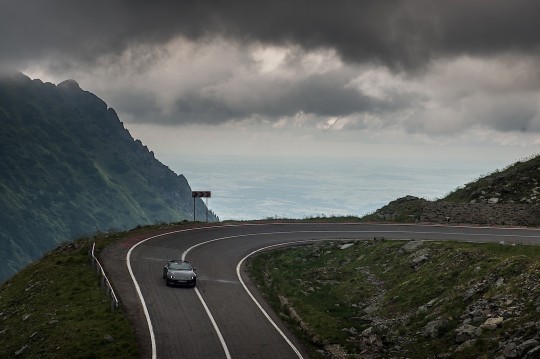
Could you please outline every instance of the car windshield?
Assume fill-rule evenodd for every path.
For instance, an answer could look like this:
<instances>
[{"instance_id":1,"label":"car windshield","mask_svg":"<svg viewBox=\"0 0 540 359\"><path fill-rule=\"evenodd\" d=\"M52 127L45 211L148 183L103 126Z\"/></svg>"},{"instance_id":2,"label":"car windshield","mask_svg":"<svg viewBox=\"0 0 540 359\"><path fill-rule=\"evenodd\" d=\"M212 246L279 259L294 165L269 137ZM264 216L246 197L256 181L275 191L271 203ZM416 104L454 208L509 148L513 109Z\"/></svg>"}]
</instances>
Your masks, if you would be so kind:
<instances>
[{"instance_id":1,"label":"car windshield","mask_svg":"<svg viewBox=\"0 0 540 359\"><path fill-rule=\"evenodd\" d=\"M171 270L191 270L192 268L190 264L191 263L183 262L171 262L169 266Z\"/></svg>"}]
</instances>

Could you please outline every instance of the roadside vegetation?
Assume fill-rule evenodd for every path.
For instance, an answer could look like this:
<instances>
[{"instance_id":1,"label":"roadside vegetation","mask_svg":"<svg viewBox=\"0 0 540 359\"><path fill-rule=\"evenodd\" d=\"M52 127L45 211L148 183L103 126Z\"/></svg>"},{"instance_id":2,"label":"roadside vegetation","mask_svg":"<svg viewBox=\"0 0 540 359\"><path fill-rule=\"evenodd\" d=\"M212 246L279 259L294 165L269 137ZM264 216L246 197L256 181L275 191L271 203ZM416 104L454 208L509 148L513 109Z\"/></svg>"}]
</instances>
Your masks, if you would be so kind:
<instances>
[{"instance_id":1,"label":"roadside vegetation","mask_svg":"<svg viewBox=\"0 0 540 359\"><path fill-rule=\"evenodd\" d=\"M336 241L266 252L254 257L248 265L251 276L274 309L304 342L313 358L408 358L449 357L456 358L537 357L540 347L538 331L540 327L540 247L520 245L443 242L359 240L348 243Z\"/></svg>"},{"instance_id":2,"label":"roadside vegetation","mask_svg":"<svg viewBox=\"0 0 540 359\"><path fill-rule=\"evenodd\" d=\"M532 358L540 352L540 247L523 245L412 241L386 241L382 237L372 240L334 241L265 252L251 259L248 264L250 274L265 297L296 335L304 341L312 358L423 358L436 356L458 358L523 357ZM176 224L141 227L128 232L98 235L64 244L27 267L0 287L0 358L138 358L140 354L133 329L120 308L111 313L110 300L100 285L100 278L90 264L88 251L95 240L97 251L127 236L139 235L182 225Z\"/></svg>"},{"instance_id":3,"label":"roadside vegetation","mask_svg":"<svg viewBox=\"0 0 540 359\"><path fill-rule=\"evenodd\" d=\"M139 351L131 325L124 316L120 307L111 313L111 303L104 290L100 288L100 278L91 266L88 251L95 240L100 249L123 235L115 234L82 239L63 245L27 267L5 283L0 288L0 358L139 358Z\"/></svg>"}]
</instances>

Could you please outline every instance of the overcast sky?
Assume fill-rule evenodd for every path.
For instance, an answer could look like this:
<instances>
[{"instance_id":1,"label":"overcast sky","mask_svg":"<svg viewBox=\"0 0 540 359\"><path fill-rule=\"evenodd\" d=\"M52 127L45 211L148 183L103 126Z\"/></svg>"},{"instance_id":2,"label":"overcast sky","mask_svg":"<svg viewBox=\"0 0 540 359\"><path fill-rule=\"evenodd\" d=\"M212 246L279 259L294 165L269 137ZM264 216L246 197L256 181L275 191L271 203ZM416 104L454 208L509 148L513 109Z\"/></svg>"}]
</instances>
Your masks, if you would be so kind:
<instances>
[{"instance_id":1,"label":"overcast sky","mask_svg":"<svg viewBox=\"0 0 540 359\"><path fill-rule=\"evenodd\" d=\"M103 1L49 0L0 0L0 65L16 69L31 77L57 83L70 77L114 107L130 132L159 154L255 155L344 156L399 159L408 158L481 160L496 157L507 163L540 152L540 0L427 0L319 1L315 0L171 1L115 0Z\"/></svg>"}]
</instances>

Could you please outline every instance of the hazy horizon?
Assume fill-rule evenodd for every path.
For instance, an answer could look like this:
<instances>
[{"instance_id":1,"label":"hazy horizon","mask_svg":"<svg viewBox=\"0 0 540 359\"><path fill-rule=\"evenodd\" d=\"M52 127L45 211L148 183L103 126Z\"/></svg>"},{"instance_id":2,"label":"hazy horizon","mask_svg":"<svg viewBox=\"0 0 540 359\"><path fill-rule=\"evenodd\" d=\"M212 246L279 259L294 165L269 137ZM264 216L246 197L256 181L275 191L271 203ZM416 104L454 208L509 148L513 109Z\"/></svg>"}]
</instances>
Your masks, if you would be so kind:
<instances>
[{"instance_id":1,"label":"hazy horizon","mask_svg":"<svg viewBox=\"0 0 540 359\"><path fill-rule=\"evenodd\" d=\"M407 195L411 195L431 200L441 198L455 189L482 176L503 168L509 163L494 169L489 163L470 165L470 164L430 162L414 162L406 163L402 161L357 159L334 159L330 161L313 158L300 160L293 158L238 156L196 156L190 157L168 154L156 155L156 157L178 174L184 174L193 190L209 190L213 193L207 204L222 220L253 220L271 218L285 218L300 219L318 216L362 216L372 212L393 200Z\"/></svg>"}]
</instances>

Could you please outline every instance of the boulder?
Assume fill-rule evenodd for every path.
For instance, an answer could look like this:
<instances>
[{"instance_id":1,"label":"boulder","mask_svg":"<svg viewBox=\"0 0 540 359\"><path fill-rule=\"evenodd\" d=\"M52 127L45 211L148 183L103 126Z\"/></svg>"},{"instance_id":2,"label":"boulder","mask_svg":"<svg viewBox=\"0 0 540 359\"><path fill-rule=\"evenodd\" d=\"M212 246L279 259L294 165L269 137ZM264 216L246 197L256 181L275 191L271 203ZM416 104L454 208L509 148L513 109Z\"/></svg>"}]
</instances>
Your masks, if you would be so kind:
<instances>
[{"instance_id":1,"label":"boulder","mask_svg":"<svg viewBox=\"0 0 540 359\"><path fill-rule=\"evenodd\" d=\"M445 327L448 323L448 321L444 319L440 319L432 321L431 321L427 323L425 327L423 329L422 335L425 337L429 337L433 339L437 338L439 335L439 330Z\"/></svg>"},{"instance_id":2,"label":"boulder","mask_svg":"<svg viewBox=\"0 0 540 359\"><path fill-rule=\"evenodd\" d=\"M526 352L526 354L522 357L525 359L536 359L540 358L540 345L533 348Z\"/></svg>"},{"instance_id":3,"label":"boulder","mask_svg":"<svg viewBox=\"0 0 540 359\"><path fill-rule=\"evenodd\" d=\"M496 317L494 318L488 318L480 327L483 329L493 330L501 326L504 320L504 318L502 317Z\"/></svg>"},{"instance_id":4,"label":"boulder","mask_svg":"<svg viewBox=\"0 0 540 359\"><path fill-rule=\"evenodd\" d=\"M468 340L460 345L455 349L455 352L467 351L468 350L475 344L476 340L477 339L470 339L472 340Z\"/></svg>"},{"instance_id":5,"label":"boulder","mask_svg":"<svg viewBox=\"0 0 540 359\"><path fill-rule=\"evenodd\" d=\"M404 252L409 253L415 252L417 249L423 245L423 241L419 240L414 240L408 242L400 248L400 252Z\"/></svg>"},{"instance_id":6,"label":"boulder","mask_svg":"<svg viewBox=\"0 0 540 359\"><path fill-rule=\"evenodd\" d=\"M475 338L481 335L482 331L482 329L468 324L463 324L455 330L456 334L455 338L455 342L459 344Z\"/></svg>"},{"instance_id":7,"label":"boulder","mask_svg":"<svg viewBox=\"0 0 540 359\"><path fill-rule=\"evenodd\" d=\"M366 328L368 329L363 330L361 334L363 335L361 336L364 336L369 337L373 332L373 328L371 327Z\"/></svg>"},{"instance_id":8,"label":"boulder","mask_svg":"<svg viewBox=\"0 0 540 359\"><path fill-rule=\"evenodd\" d=\"M374 334L371 334L368 338L370 345L373 345L377 347L382 348L383 346L382 340L381 339L378 335Z\"/></svg>"},{"instance_id":9,"label":"boulder","mask_svg":"<svg viewBox=\"0 0 540 359\"><path fill-rule=\"evenodd\" d=\"M429 257L426 255L420 255L420 256L413 258L410 264L412 266L410 267L417 268L421 266L421 265L428 261Z\"/></svg>"},{"instance_id":10,"label":"boulder","mask_svg":"<svg viewBox=\"0 0 540 359\"><path fill-rule=\"evenodd\" d=\"M518 353L517 346L515 342L510 342L504 347L503 354L505 358L514 358L518 357Z\"/></svg>"},{"instance_id":11,"label":"boulder","mask_svg":"<svg viewBox=\"0 0 540 359\"><path fill-rule=\"evenodd\" d=\"M523 342L517 346L517 349L518 353L522 355L526 353L528 358L540 358L540 351L533 352L533 349L536 349L539 345L539 341L534 339L530 339Z\"/></svg>"}]
</instances>

